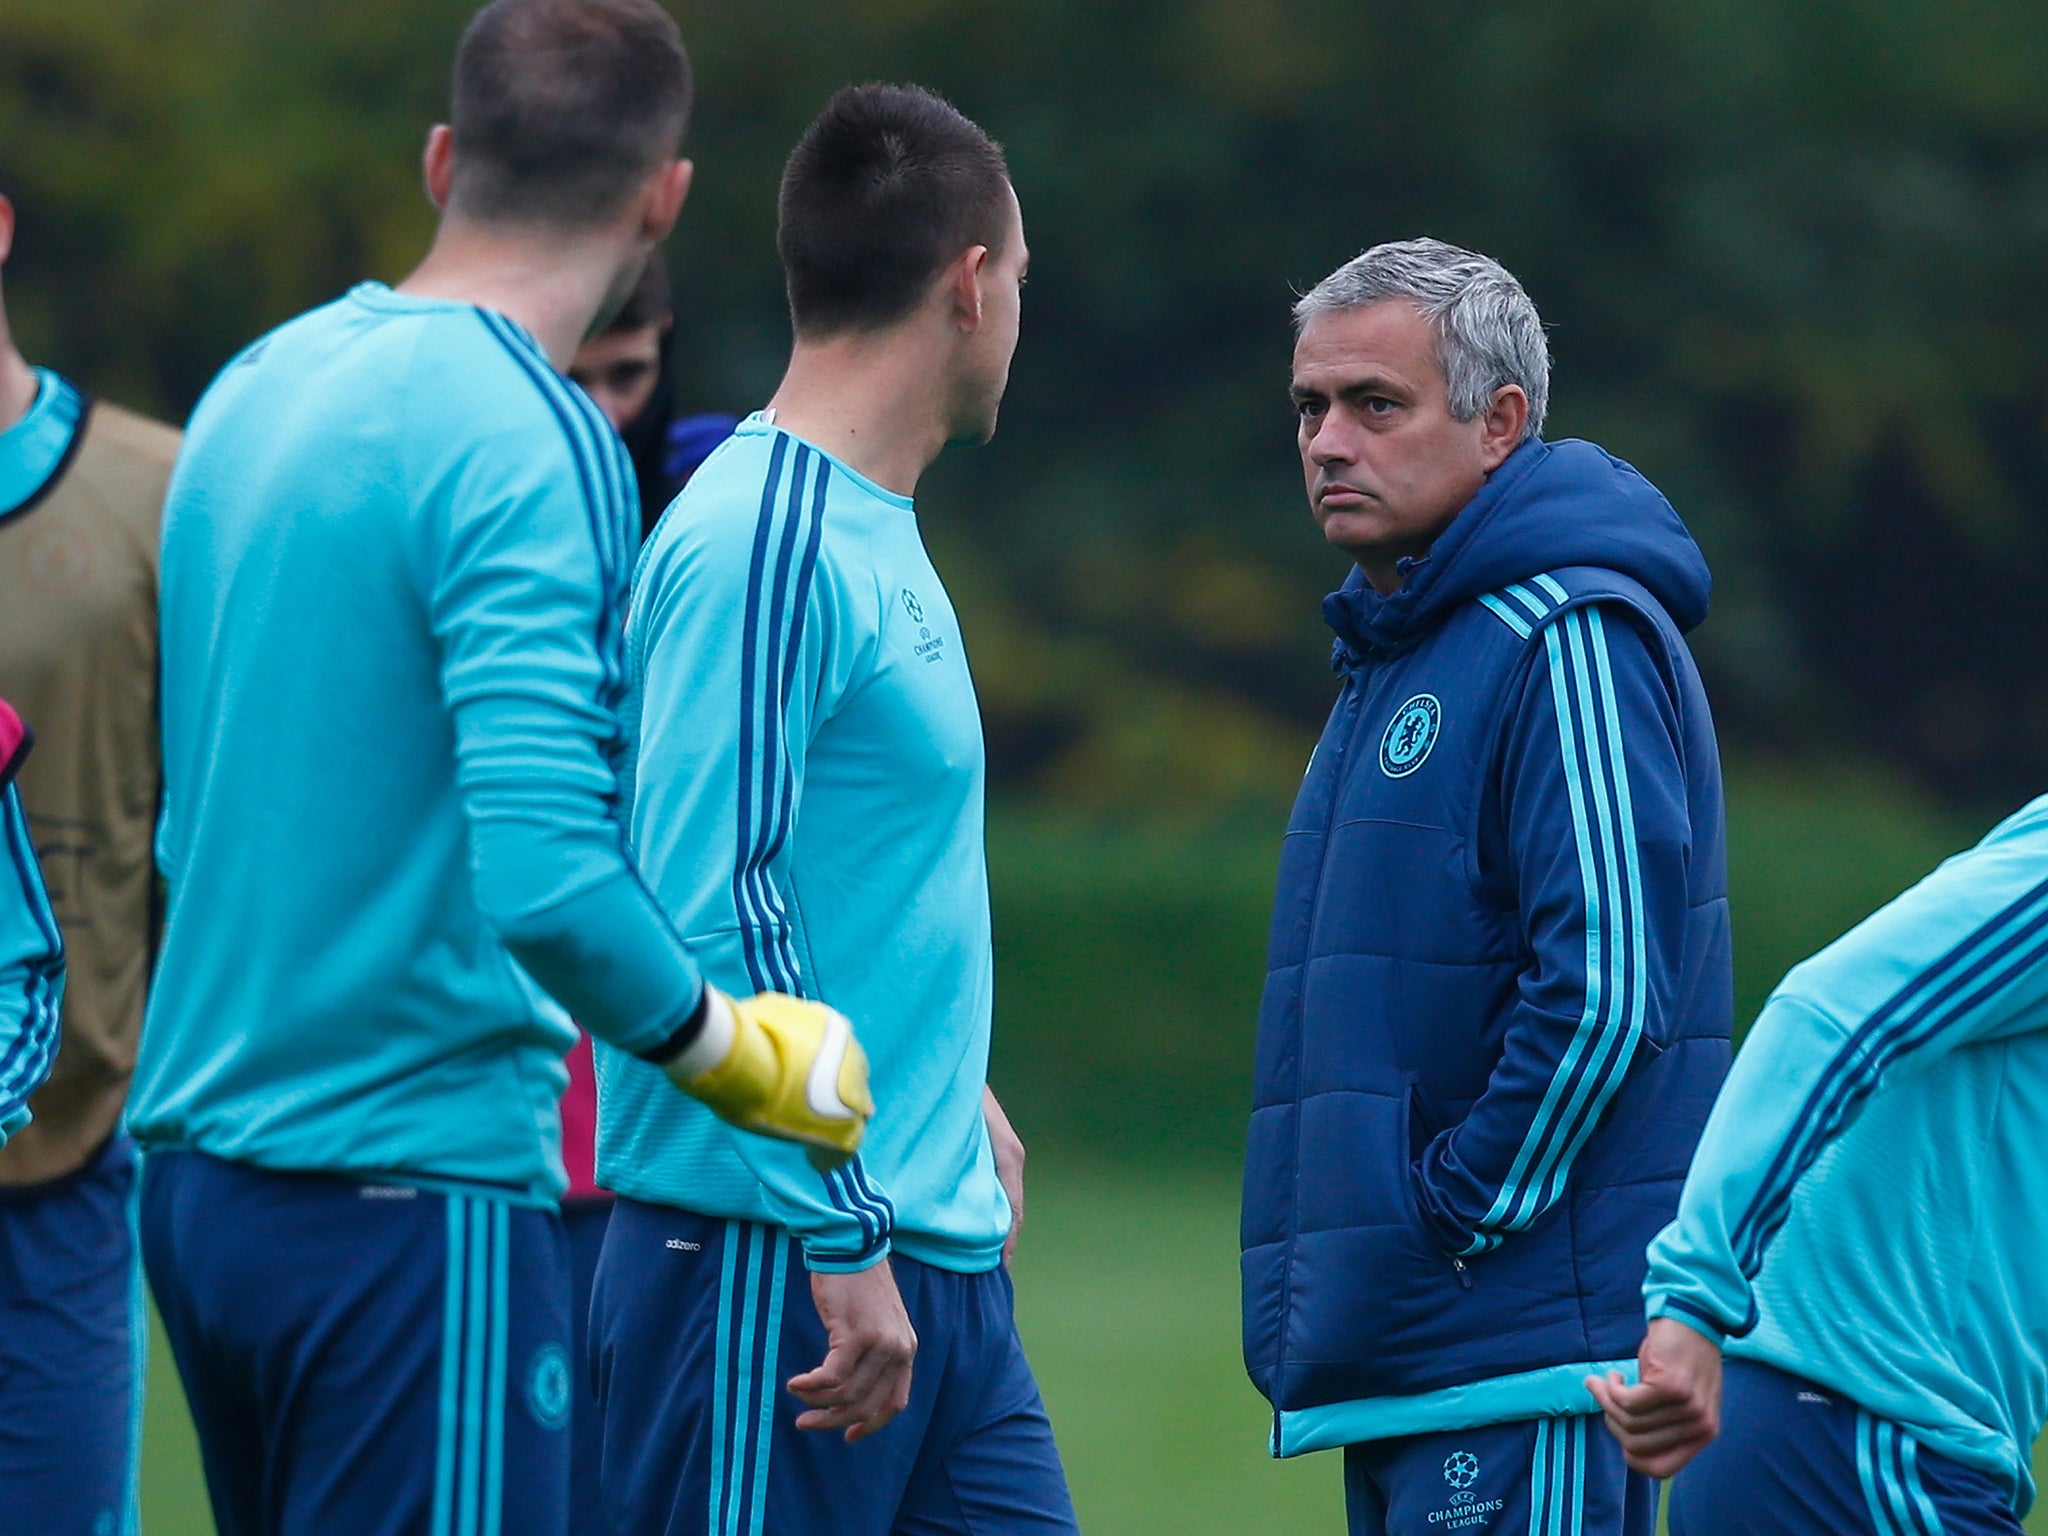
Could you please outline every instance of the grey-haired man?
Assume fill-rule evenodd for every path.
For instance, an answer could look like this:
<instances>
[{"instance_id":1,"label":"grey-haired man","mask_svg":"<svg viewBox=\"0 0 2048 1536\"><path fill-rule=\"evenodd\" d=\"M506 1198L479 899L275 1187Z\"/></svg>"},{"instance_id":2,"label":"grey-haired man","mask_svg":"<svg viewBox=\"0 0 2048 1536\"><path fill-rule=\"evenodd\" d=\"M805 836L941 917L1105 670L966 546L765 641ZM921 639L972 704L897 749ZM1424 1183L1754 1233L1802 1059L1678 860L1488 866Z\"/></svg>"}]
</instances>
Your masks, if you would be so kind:
<instances>
[{"instance_id":1,"label":"grey-haired man","mask_svg":"<svg viewBox=\"0 0 2048 1536\"><path fill-rule=\"evenodd\" d=\"M1550 370L1542 325L1524 290L1496 261L1432 240L1379 245L1333 273L1298 304L1293 390L1309 502L1326 539L1357 566L1325 606L1343 682L1285 840L1257 1057L1246 1175L1243 1262L1246 1363L1274 1407L1277 1454L1344 1446L1351 1530L1365 1536L1481 1531L1649 1536L1656 1485L1631 1471L1598 1426L1587 1370L1634 1357L1646 1243L1668 1219L1727 1059L1731 995L1720 781L1711 717L1682 634L1705 617L1706 562L1665 499L1633 469L1587 443L1541 441Z\"/></svg>"}]
</instances>

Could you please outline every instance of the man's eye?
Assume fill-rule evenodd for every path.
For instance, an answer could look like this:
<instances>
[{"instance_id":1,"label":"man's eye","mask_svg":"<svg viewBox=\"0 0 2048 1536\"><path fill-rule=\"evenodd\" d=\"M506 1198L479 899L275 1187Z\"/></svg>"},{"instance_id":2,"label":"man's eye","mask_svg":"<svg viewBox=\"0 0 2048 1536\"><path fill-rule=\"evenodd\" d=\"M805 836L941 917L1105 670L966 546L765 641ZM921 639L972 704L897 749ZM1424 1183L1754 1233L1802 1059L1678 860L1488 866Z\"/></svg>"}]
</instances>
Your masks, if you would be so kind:
<instances>
[{"instance_id":1,"label":"man's eye","mask_svg":"<svg viewBox=\"0 0 2048 1536\"><path fill-rule=\"evenodd\" d=\"M1299 399L1295 403L1298 414L1306 420L1322 414L1323 405L1321 401L1310 399Z\"/></svg>"},{"instance_id":2,"label":"man's eye","mask_svg":"<svg viewBox=\"0 0 2048 1536\"><path fill-rule=\"evenodd\" d=\"M1368 414L1381 415L1387 414L1396 408L1396 403L1386 397L1375 396L1366 398L1364 406Z\"/></svg>"}]
</instances>

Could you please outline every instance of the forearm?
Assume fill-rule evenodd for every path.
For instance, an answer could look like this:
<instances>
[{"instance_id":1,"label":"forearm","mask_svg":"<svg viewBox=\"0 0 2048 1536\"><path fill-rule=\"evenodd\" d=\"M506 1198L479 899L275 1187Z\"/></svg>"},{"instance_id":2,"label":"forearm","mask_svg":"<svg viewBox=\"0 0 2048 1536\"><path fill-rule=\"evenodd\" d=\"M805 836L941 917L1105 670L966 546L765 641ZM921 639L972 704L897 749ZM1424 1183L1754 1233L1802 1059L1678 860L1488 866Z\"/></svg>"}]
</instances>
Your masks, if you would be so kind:
<instances>
[{"instance_id":1,"label":"forearm","mask_svg":"<svg viewBox=\"0 0 2048 1536\"><path fill-rule=\"evenodd\" d=\"M1435 1138L1423 1152L1416 1174L1418 1207L1446 1251L1465 1258L1485 1252L1530 1226L1564 1194L1578 1158L1628 1074L1645 1032L1640 1009L1603 1007L1592 997L1578 1019L1563 1019L1520 1006L1506 1033L1507 1044L1486 1089L1461 1123Z\"/></svg>"},{"instance_id":2,"label":"forearm","mask_svg":"<svg viewBox=\"0 0 2048 1536\"><path fill-rule=\"evenodd\" d=\"M1666 678L1639 627L1591 609L1566 613L1546 628L1503 737L1500 820L1491 855L1514 893L1526 961L1489 1080L1463 1121L1430 1144L1418 1169L1421 1209L1451 1253L1480 1254L1530 1226L1563 1196L1575 1166L1648 1043L1665 1036L1687 929L1689 860L1693 839L1686 773Z\"/></svg>"},{"instance_id":3,"label":"forearm","mask_svg":"<svg viewBox=\"0 0 2048 1536\"><path fill-rule=\"evenodd\" d=\"M464 800L470 826L473 883L481 911L519 964L594 1035L637 1055L659 1048L687 1026L701 999L702 983L694 959L632 866L614 805L618 787L583 710L552 708L546 696L502 696L473 702L457 714Z\"/></svg>"},{"instance_id":4,"label":"forearm","mask_svg":"<svg viewBox=\"0 0 2048 1536\"><path fill-rule=\"evenodd\" d=\"M507 948L524 969L592 1034L623 1050L652 1059L683 1049L694 1035L704 996L702 980L684 947L629 868L548 908L500 923L499 932Z\"/></svg>"}]
</instances>

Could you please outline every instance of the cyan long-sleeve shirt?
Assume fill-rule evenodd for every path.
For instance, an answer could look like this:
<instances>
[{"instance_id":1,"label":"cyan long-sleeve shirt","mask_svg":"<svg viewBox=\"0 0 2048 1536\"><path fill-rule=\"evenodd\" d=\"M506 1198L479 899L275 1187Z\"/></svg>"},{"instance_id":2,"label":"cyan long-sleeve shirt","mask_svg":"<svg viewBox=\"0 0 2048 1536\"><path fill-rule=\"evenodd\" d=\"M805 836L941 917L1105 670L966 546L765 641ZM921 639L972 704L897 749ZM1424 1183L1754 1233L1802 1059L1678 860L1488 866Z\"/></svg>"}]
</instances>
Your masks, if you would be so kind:
<instances>
[{"instance_id":1,"label":"cyan long-sleeve shirt","mask_svg":"<svg viewBox=\"0 0 2048 1536\"><path fill-rule=\"evenodd\" d=\"M617 1050L599 1048L599 1182L625 1196L790 1228L813 1269L864 1268L891 1250L962 1273L996 1266L1010 1221L982 1116L994 989L983 831L983 748L978 707L954 611L922 545L913 506L757 414L700 468L654 532L636 574L629 637L634 688L625 713L634 734L630 831L648 880L719 987L742 994L768 988L820 998L847 1014L870 1056L876 1113L859 1158L843 1170L820 1175L800 1148L732 1130Z\"/></svg>"},{"instance_id":2,"label":"cyan long-sleeve shirt","mask_svg":"<svg viewBox=\"0 0 2048 1536\"><path fill-rule=\"evenodd\" d=\"M2022 1516L2034 1498L2029 1453L2048 1416L2048 796L2035 801L1784 978L1756 1023L1709 1120L1675 1220L1652 1244L1645 1292L1651 1317L1675 1317L1724 1342L1726 1351L1809 1378L1902 1425L1922 1444L2000 1480Z\"/></svg>"},{"instance_id":3,"label":"cyan long-sleeve shirt","mask_svg":"<svg viewBox=\"0 0 2048 1536\"><path fill-rule=\"evenodd\" d=\"M165 506L161 595L165 796L157 852L169 889L168 927L145 1025L130 1119L137 1136L268 1167L347 1171L494 1185L550 1202L564 1185L556 1110L575 1018L629 1052L655 1049L687 1027L702 991L694 962L627 859L617 808L624 593L638 524L631 468L615 434L521 328L490 312L365 285L261 339L224 369L196 410Z\"/></svg>"}]
</instances>

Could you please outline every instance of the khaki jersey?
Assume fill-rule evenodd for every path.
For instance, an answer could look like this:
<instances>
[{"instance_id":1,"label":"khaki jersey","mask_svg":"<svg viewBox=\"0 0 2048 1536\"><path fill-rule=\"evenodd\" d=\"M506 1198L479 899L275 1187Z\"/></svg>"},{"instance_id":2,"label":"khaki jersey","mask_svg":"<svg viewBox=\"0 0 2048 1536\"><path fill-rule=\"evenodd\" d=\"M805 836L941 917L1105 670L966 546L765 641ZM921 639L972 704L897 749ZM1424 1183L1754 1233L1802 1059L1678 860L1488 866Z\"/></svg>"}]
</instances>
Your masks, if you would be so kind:
<instances>
[{"instance_id":1,"label":"khaki jersey","mask_svg":"<svg viewBox=\"0 0 2048 1536\"><path fill-rule=\"evenodd\" d=\"M41 1181L73 1171L117 1128L134 1065L157 920L152 841L161 780L157 724L157 569L161 509L180 438L173 429L107 404L90 407L77 442L49 488L0 523L0 688L35 732L36 746L17 781L69 956L61 1046L50 1080L31 1098L34 1121L0 1151L0 1185Z\"/></svg>"}]
</instances>

